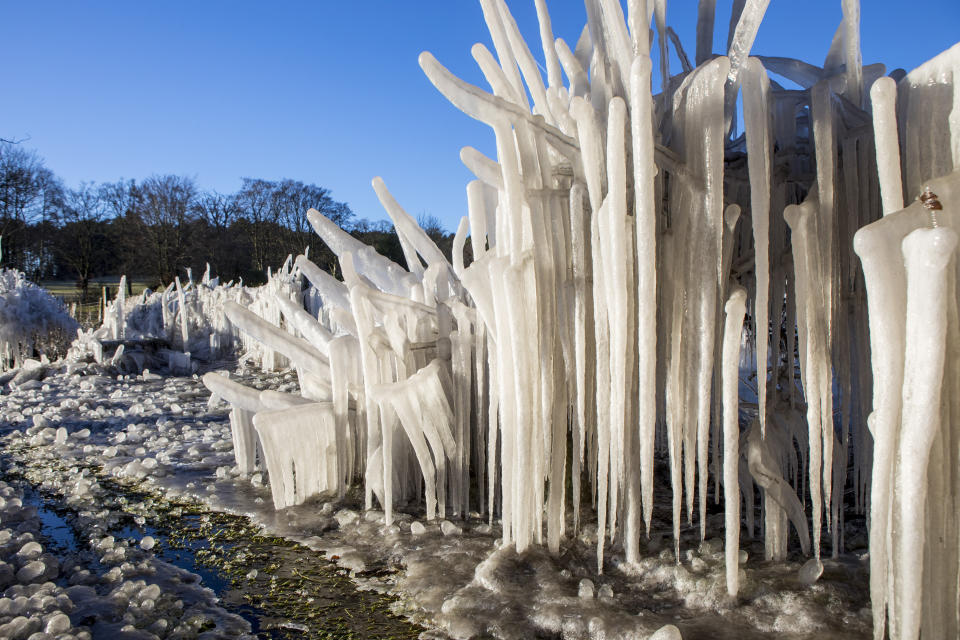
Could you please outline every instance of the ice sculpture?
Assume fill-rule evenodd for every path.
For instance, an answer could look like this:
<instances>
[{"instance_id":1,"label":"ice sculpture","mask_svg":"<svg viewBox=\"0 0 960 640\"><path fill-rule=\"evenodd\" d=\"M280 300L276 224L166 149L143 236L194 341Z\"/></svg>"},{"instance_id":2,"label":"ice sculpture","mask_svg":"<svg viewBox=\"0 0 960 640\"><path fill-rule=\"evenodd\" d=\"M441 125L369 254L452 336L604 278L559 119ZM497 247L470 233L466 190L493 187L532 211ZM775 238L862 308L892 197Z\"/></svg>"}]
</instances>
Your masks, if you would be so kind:
<instances>
[{"instance_id":1,"label":"ice sculpture","mask_svg":"<svg viewBox=\"0 0 960 640\"><path fill-rule=\"evenodd\" d=\"M406 265L394 264L311 209L307 218L339 260L344 281L340 283L301 255L255 300L238 299L222 308L264 365L296 367L303 401L260 394L256 424L278 509L362 480L367 508L381 507L389 524L396 506L421 501L428 519L478 512L501 521L503 542L519 551L538 543L558 553L562 539L596 516L598 573L611 542L635 563L652 521L656 451L670 468L674 554L680 563L683 517L705 538L711 472L716 500L724 489L728 594L737 594L740 522L756 532L756 488L761 489L765 556L785 560L791 526L810 561L803 573L809 584L822 572L821 553L841 554L848 488L860 513L871 505L871 593L877 638L883 637L889 613L891 638L956 634L958 491L939 470L956 468L949 427L958 358L943 358L957 343L952 221L908 235L929 221L919 204L894 213L928 181L948 207L959 201L960 107L954 85L960 47L956 47L895 83L882 66L861 64L858 1L843 0L843 18L821 66L784 58L750 56L766 1L735 2L724 56L712 51L716 2L701 0L693 65L666 23L666 2L589 0L587 26L574 49L554 37L545 1L535 3L546 78L503 0L480 0L494 51L478 43L471 50L490 90L466 84L426 51L419 63L434 86L465 114L491 127L496 145L495 159L466 146L460 157L473 174L450 262L377 178L372 185L396 228ZM320 310L305 311L299 277L305 276ZM946 515L922 508L932 496L950 500ZM652 33L660 50L659 83L652 76ZM755 386L756 403L738 395L738 379ZM673 43L683 69L671 72L668 44ZM737 97L742 97L744 135L737 135ZM802 88L787 90L769 76L772 71ZM472 262L463 256L469 233ZM919 401L926 410L901 411Z\"/></svg>"}]
</instances>

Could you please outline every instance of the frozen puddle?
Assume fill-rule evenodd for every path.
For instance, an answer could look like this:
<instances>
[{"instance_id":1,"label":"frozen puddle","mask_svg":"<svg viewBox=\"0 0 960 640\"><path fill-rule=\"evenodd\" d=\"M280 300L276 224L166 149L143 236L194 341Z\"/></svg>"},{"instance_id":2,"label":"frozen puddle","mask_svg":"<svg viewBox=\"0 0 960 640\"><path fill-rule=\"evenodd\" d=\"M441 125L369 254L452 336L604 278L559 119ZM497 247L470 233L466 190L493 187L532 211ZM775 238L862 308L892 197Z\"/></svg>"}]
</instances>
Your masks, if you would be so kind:
<instances>
[{"instance_id":1,"label":"frozen puddle","mask_svg":"<svg viewBox=\"0 0 960 640\"><path fill-rule=\"evenodd\" d=\"M120 589L137 582L125 580L127 573L137 571L116 562L141 556L172 577L153 591L182 598L188 610L202 600L207 610L192 615L194 628L177 630L176 620L163 622L163 615L152 616L136 625L136 616L122 613L120 619L133 618L133 627L144 628L155 637L221 637L296 638L328 634L332 637L415 638L421 631L392 615L383 596L357 591L344 573L315 553L285 539L264 535L241 516L209 512L197 505L170 502L105 479L99 505L108 527L90 526L80 511L64 505L58 496L38 491L24 481L10 484L22 497L23 508L34 514L40 526L36 537L67 571L54 580L69 590L73 584L90 585L98 592L107 588L107 599L117 600L116 576L107 568L120 566ZM120 632L90 619L103 616L101 609L85 614L82 607L68 616L81 630L88 626L93 637ZM130 637L151 637L126 629ZM92 535L98 541L92 546L84 542ZM192 592L193 598L184 598L183 591ZM140 610L145 605L133 603Z\"/></svg>"}]
</instances>

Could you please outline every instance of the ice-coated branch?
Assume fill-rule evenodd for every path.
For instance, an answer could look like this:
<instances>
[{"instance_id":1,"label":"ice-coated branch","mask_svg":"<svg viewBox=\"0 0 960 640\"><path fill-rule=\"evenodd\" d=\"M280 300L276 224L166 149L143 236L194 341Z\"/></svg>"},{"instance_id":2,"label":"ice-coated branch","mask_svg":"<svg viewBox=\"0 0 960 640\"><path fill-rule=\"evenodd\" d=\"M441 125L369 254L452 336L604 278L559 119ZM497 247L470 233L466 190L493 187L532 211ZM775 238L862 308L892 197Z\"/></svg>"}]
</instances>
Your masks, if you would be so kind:
<instances>
[{"instance_id":1,"label":"ice-coated branch","mask_svg":"<svg viewBox=\"0 0 960 640\"><path fill-rule=\"evenodd\" d=\"M873 120L876 143L876 157L884 215L903 209L902 179L900 169L900 148L896 117L896 84L892 78L884 77L875 81L870 90L870 96L873 108Z\"/></svg>"}]
</instances>

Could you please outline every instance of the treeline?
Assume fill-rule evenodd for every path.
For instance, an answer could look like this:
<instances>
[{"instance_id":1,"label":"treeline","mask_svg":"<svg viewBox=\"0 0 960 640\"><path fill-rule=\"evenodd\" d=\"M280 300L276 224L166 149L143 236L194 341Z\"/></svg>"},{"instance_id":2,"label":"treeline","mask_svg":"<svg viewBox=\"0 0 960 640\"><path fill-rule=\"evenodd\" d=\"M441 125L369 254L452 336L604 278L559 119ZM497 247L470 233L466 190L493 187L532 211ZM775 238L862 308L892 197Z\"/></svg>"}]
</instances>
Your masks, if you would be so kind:
<instances>
[{"instance_id":1,"label":"treeline","mask_svg":"<svg viewBox=\"0 0 960 640\"><path fill-rule=\"evenodd\" d=\"M14 143L0 141L0 265L20 269L33 280L73 280L84 297L91 293L89 281L100 276L121 274L148 279L155 285L166 285L190 268L199 274L207 263L223 281L241 279L248 284L264 283L268 267L277 268L290 253L299 254L309 247L310 259L336 276L336 259L312 229L305 214L313 207L361 240L401 264L405 264L399 241L390 223L357 219L347 204L333 199L328 188L287 179L276 181L246 178L236 193L226 194L200 189L192 178L175 175L155 175L141 181L127 180L103 183L85 183L76 189L67 188L36 152ZM452 244L452 235L445 233L434 217L419 220L422 226L448 255Z\"/></svg>"}]
</instances>

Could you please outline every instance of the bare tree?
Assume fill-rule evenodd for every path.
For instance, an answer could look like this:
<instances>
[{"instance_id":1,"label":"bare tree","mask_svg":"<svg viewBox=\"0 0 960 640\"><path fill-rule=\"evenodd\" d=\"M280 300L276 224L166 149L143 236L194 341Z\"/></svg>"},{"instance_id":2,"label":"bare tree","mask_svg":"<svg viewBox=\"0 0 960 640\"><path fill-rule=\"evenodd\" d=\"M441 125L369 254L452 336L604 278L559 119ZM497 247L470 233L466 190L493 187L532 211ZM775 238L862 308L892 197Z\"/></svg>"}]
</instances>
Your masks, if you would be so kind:
<instances>
[{"instance_id":1,"label":"bare tree","mask_svg":"<svg viewBox=\"0 0 960 640\"><path fill-rule=\"evenodd\" d=\"M77 278L77 286L80 290L82 300L87 302L90 280L102 261L105 252L109 251L103 227L105 208L100 191L93 184L85 183L76 190L68 190L59 218L60 225L56 246L60 259L71 267Z\"/></svg>"},{"instance_id":2,"label":"bare tree","mask_svg":"<svg viewBox=\"0 0 960 640\"><path fill-rule=\"evenodd\" d=\"M245 251L246 241L241 242L236 225L240 212L236 197L219 193L215 191L203 192L196 200L195 207L199 234L204 238L203 246L198 247L198 257L210 264L218 275L233 278L242 274L249 259L249 252Z\"/></svg>"},{"instance_id":3,"label":"bare tree","mask_svg":"<svg viewBox=\"0 0 960 640\"><path fill-rule=\"evenodd\" d=\"M253 266L257 271L264 272L274 252L273 250L278 243L277 224L278 211L274 205L272 195L275 186L272 182L260 179L243 178L243 185L236 196L240 218L251 243Z\"/></svg>"},{"instance_id":4,"label":"bare tree","mask_svg":"<svg viewBox=\"0 0 960 640\"><path fill-rule=\"evenodd\" d=\"M169 283L187 263L190 240L189 224L195 214L195 200L197 196L197 189L192 178L173 175L147 177L139 187L139 195L133 212L142 224L142 232L152 254L152 272L161 284Z\"/></svg>"},{"instance_id":5,"label":"bare tree","mask_svg":"<svg viewBox=\"0 0 960 640\"><path fill-rule=\"evenodd\" d=\"M333 200L328 189L294 180L273 181L244 179L243 186L236 197L240 217L251 243L255 269L263 273L269 264L278 264L290 253L299 252L311 246L311 255L323 262L321 253L328 250L314 233L305 214L311 208L315 208L342 227L348 225L354 215L347 204Z\"/></svg>"},{"instance_id":6,"label":"bare tree","mask_svg":"<svg viewBox=\"0 0 960 640\"><path fill-rule=\"evenodd\" d=\"M99 187L99 197L109 218L121 218L136 212L140 201L140 190L135 181L131 179L126 180L122 179L115 182L102 183Z\"/></svg>"},{"instance_id":7,"label":"bare tree","mask_svg":"<svg viewBox=\"0 0 960 640\"><path fill-rule=\"evenodd\" d=\"M207 223L210 227L220 230L228 229L232 223L236 221L239 211L235 198L213 191L209 191L201 194L196 200L194 205L198 217Z\"/></svg>"},{"instance_id":8,"label":"bare tree","mask_svg":"<svg viewBox=\"0 0 960 640\"><path fill-rule=\"evenodd\" d=\"M59 181L44 165L42 160L36 152L3 141L0 145L0 235L3 239L3 262L25 270L32 266L28 264L29 245L26 232L27 226L42 219L53 203L55 193L62 190Z\"/></svg>"}]
</instances>

